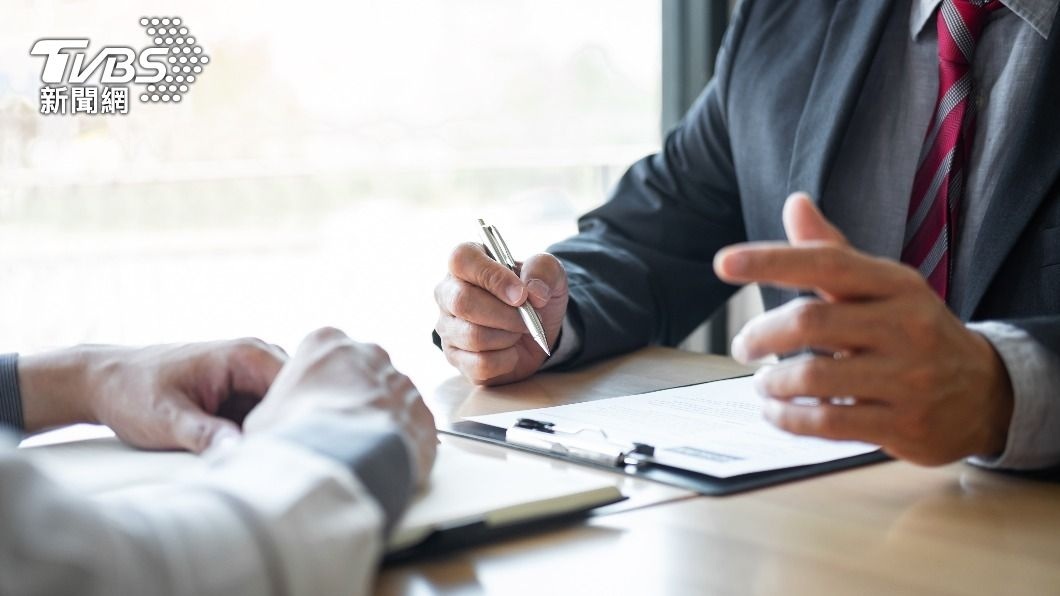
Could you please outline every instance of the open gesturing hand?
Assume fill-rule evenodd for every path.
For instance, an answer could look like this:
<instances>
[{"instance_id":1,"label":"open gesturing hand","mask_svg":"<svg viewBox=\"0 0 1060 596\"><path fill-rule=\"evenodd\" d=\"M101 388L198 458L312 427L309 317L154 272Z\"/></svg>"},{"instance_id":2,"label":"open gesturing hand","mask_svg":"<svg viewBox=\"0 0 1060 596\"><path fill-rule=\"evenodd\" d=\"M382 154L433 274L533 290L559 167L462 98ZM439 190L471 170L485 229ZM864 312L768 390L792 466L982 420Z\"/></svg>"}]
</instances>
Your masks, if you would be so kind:
<instances>
[{"instance_id":1,"label":"open gesturing hand","mask_svg":"<svg viewBox=\"0 0 1060 596\"><path fill-rule=\"evenodd\" d=\"M732 343L733 356L744 362L808 350L812 352L763 367L757 375L757 388L766 397L765 416L777 426L790 432L834 439L860 440L881 445L888 454L922 464L943 464L966 456L998 454L1003 450L1012 411L1012 390L1006 369L990 343L955 317L916 270L896 262L864 254L851 247L840 232L824 218L806 194L791 195L784 208L784 224L790 243L745 243L724 248L715 258L715 271L722 279L734 283L759 283L811 291L817 298L800 298L750 320ZM855 405L842 405L832 397L855 397ZM797 397L819 397L815 406Z\"/></svg>"}]
</instances>

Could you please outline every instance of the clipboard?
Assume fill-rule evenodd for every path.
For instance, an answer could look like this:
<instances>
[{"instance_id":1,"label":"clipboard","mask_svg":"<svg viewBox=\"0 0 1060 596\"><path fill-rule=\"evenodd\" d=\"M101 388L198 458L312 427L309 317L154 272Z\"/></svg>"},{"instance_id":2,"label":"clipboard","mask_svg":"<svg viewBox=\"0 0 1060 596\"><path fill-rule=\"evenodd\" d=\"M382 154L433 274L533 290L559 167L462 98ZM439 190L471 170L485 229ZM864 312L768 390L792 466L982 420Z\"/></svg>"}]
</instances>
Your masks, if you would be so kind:
<instances>
[{"instance_id":1,"label":"clipboard","mask_svg":"<svg viewBox=\"0 0 1060 596\"><path fill-rule=\"evenodd\" d=\"M523 451L556 458L590 467L642 478L709 496L720 496L738 493L888 460L889 456L879 450L825 462L770 470L722 478L663 464L653 460L654 447L641 444L621 445L556 431L550 423L524 418L508 429L469 420L456 421L439 427L439 432L472 439Z\"/></svg>"}]
</instances>

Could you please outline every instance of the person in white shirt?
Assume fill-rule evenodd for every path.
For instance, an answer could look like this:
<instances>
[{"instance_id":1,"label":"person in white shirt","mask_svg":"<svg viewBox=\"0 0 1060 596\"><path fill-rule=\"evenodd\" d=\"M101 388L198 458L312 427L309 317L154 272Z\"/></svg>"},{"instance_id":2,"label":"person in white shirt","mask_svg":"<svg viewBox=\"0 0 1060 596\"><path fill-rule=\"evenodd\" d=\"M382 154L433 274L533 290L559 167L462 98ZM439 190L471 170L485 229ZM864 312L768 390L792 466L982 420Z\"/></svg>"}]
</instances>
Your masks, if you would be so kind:
<instances>
[{"instance_id":1,"label":"person in white shirt","mask_svg":"<svg viewBox=\"0 0 1060 596\"><path fill-rule=\"evenodd\" d=\"M14 449L18 434L0 430L0 481L0 594L301 595L368 593L388 530L433 466L437 441L432 417L410 380L394 369L382 348L352 341L340 331L324 328L309 335L289 361L283 351L256 340L141 348L83 347L37 356L0 358L0 420L24 433L76 422L106 422L120 438L135 446L160 449L183 448L202 453L207 463L202 471L174 485L118 491L94 498L77 495L52 482Z\"/></svg>"}]
</instances>

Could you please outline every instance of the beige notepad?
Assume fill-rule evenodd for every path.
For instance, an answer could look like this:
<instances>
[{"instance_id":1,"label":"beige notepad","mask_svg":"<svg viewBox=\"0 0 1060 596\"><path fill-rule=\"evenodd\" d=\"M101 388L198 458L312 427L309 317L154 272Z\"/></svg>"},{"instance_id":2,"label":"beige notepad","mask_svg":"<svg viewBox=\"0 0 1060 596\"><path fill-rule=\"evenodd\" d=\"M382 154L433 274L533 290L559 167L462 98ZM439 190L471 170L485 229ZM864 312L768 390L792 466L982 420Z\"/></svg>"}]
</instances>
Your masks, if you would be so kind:
<instances>
[{"instance_id":1,"label":"beige notepad","mask_svg":"<svg viewBox=\"0 0 1060 596\"><path fill-rule=\"evenodd\" d=\"M395 531L390 544L390 550L400 550L418 544L435 531L460 528L480 522L495 527L547 518L614 502L622 497L614 482L582 473L576 470L563 471L531 465L521 460L498 460L467 452L443 443L440 447L438 459L428 488L412 505Z\"/></svg>"},{"instance_id":2,"label":"beige notepad","mask_svg":"<svg viewBox=\"0 0 1060 596\"><path fill-rule=\"evenodd\" d=\"M479 536L492 529L574 513L620 500L622 496L614 482L573 469L560 470L539 466L517 459L497 459L473 453L443 442L439 447L438 459L426 490L416 498L394 532L389 547L391 552L412 548L437 532L459 532L473 527ZM147 452L130 449L111 437L23 448L23 452L61 483L80 493L96 493L131 486L172 482L184 472L192 470L201 463L193 454L174 452Z\"/></svg>"}]
</instances>

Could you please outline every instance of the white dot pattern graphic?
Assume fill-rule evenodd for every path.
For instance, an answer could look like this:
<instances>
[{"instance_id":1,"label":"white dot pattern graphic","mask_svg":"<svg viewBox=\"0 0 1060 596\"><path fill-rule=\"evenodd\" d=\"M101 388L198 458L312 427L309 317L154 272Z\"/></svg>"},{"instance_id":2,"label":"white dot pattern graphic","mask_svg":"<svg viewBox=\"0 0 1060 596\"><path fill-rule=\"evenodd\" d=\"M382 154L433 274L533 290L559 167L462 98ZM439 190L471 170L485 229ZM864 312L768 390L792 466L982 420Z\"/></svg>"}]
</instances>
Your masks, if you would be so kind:
<instances>
[{"instance_id":1,"label":"white dot pattern graphic","mask_svg":"<svg viewBox=\"0 0 1060 596\"><path fill-rule=\"evenodd\" d=\"M145 33L152 41L154 47L164 48L167 53L164 83L146 85L145 90L139 97L141 102L180 102L190 90L189 86L196 81L196 76L190 73L200 74L210 59L201 46L197 44L196 38L190 35L190 28L178 17L145 17L138 20ZM171 84L175 82L180 85Z\"/></svg>"}]
</instances>

